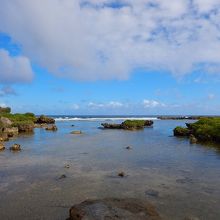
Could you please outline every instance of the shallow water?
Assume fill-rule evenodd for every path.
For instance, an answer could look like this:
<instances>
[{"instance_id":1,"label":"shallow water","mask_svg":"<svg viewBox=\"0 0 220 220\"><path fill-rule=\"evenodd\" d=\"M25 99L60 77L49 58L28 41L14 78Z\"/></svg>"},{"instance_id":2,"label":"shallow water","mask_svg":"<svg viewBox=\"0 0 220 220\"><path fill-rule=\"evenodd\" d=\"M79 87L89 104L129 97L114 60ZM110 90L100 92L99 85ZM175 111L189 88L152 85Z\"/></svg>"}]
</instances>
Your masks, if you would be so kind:
<instances>
[{"instance_id":1,"label":"shallow water","mask_svg":"<svg viewBox=\"0 0 220 220\"><path fill-rule=\"evenodd\" d=\"M35 129L35 135L25 135L6 143L8 149L14 142L22 145L22 151L18 153L13 153L8 150L0 152L0 220L20 219L24 220L37 219L50 219L57 220L66 219L70 207L87 199L111 197L135 198L146 199L155 205L163 219L172 220L183 219L188 216L204 219L220 220L220 151L215 148L199 145L190 145L188 140L184 138L177 138L172 136L172 129L178 125L183 125L187 121L162 120L155 121L153 128L147 128L143 131L103 130L99 128L101 121L65 121L57 122L58 132L50 132L43 129ZM70 135L71 130L83 130L83 135ZM126 177L122 178L116 177L119 171L125 172ZM63 173L68 178L58 179ZM132 146L132 150L125 150L126 146ZM65 168L66 164L70 165L69 169ZM74 123L75 127L70 127Z\"/></svg>"}]
</instances>

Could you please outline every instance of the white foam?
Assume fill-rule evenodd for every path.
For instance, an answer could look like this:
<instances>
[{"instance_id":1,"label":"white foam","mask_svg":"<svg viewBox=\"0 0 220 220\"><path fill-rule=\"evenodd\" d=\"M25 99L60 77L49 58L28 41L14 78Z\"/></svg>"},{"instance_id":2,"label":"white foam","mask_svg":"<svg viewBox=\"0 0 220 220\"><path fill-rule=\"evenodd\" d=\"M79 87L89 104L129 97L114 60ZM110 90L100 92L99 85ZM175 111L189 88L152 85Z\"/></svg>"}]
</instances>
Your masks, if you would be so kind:
<instances>
[{"instance_id":1,"label":"white foam","mask_svg":"<svg viewBox=\"0 0 220 220\"><path fill-rule=\"evenodd\" d=\"M58 117L60 118L55 118L55 121L109 121L126 120L158 120L158 118L154 117L93 117L89 118L88 116L88 118L84 117Z\"/></svg>"}]
</instances>

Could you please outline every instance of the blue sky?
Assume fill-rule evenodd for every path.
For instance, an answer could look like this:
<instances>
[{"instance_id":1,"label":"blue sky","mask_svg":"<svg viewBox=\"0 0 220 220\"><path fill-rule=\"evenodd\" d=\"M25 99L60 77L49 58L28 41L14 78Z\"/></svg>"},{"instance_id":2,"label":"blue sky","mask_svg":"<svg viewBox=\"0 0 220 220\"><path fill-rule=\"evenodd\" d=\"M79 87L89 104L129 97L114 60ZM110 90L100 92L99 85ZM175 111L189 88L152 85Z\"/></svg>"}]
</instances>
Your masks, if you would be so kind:
<instances>
[{"instance_id":1,"label":"blue sky","mask_svg":"<svg viewBox=\"0 0 220 220\"><path fill-rule=\"evenodd\" d=\"M77 115L94 114L136 115L177 114L220 114L220 53L219 28L217 24L220 19L220 4L214 0L207 2L201 0L187 1L175 1L172 6L164 4L163 1L157 1L153 7L150 0L133 2L129 1L107 1L103 0L91 1L74 1L70 0L58 1L46 0L43 9L40 3L23 0L15 0L9 1L3 0L0 12L0 106L11 106L14 112L24 112L31 111L37 114L73 114ZM9 17L10 13L14 13L14 17Z\"/></svg>"}]
</instances>

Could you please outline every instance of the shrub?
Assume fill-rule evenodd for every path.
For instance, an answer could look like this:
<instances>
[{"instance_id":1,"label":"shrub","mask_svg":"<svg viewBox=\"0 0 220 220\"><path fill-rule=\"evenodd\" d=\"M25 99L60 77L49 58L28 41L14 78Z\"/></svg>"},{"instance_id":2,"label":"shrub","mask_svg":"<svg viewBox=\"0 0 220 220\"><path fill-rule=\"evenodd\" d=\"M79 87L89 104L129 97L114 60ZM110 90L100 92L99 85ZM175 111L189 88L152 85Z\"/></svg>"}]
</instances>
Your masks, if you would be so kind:
<instances>
[{"instance_id":1,"label":"shrub","mask_svg":"<svg viewBox=\"0 0 220 220\"><path fill-rule=\"evenodd\" d=\"M143 129L145 125L145 120L127 120L122 123L122 127L125 129Z\"/></svg>"}]
</instances>

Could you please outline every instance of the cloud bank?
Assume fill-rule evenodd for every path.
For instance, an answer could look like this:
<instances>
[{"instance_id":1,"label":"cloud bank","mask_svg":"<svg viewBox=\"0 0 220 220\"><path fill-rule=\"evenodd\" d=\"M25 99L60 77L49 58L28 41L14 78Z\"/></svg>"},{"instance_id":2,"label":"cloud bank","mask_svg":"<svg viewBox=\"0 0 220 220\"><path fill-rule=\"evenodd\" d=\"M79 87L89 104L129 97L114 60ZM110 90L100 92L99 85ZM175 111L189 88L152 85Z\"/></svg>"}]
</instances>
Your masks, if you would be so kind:
<instances>
[{"instance_id":1,"label":"cloud bank","mask_svg":"<svg viewBox=\"0 0 220 220\"><path fill-rule=\"evenodd\" d=\"M29 60L27 57L21 56L11 57L7 51L3 49L0 49L0 83L9 83L24 82L28 82L32 80L33 74L31 65ZM8 88L10 87L6 87L1 91L7 94L14 92ZM0 90L0 94L1 96L1 92Z\"/></svg>"},{"instance_id":2,"label":"cloud bank","mask_svg":"<svg viewBox=\"0 0 220 220\"><path fill-rule=\"evenodd\" d=\"M168 71L177 76L181 76L196 70L216 73L220 73L220 0L174 0L170 1L158 0L120 0L116 1L110 0L42 0L35 1L25 0L1 0L0 15L0 31L9 34L17 42L21 44L24 55L34 62L46 68L53 73L60 76L83 80L112 79L127 79L134 68L145 68L149 70L159 70ZM18 74L13 76L29 79L30 75L28 60L24 57L17 60L13 59L14 66L24 67L24 75ZM0 81L8 81L10 77L5 74L0 76ZM8 55L1 51L1 58L9 59ZM7 65L4 72L8 72L12 75L12 70Z\"/></svg>"}]
</instances>

